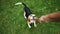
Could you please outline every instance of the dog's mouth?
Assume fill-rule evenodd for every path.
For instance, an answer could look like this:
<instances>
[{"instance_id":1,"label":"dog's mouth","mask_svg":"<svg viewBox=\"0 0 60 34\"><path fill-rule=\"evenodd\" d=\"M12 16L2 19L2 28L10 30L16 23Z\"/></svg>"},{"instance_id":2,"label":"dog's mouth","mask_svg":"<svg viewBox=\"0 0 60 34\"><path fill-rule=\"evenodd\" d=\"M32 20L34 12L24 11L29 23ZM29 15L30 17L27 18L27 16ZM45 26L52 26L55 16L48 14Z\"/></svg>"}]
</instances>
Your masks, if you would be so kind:
<instances>
[{"instance_id":1,"label":"dog's mouth","mask_svg":"<svg viewBox=\"0 0 60 34\"><path fill-rule=\"evenodd\" d=\"M30 18L30 22L31 22L35 21L35 17L37 16L33 16L31 20Z\"/></svg>"},{"instance_id":2,"label":"dog's mouth","mask_svg":"<svg viewBox=\"0 0 60 34\"><path fill-rule=\"evenodd\" d=\"M30 21L31 23L35 23L33 22L36 20L32 19Z\"/></svg>"}]
</instances>

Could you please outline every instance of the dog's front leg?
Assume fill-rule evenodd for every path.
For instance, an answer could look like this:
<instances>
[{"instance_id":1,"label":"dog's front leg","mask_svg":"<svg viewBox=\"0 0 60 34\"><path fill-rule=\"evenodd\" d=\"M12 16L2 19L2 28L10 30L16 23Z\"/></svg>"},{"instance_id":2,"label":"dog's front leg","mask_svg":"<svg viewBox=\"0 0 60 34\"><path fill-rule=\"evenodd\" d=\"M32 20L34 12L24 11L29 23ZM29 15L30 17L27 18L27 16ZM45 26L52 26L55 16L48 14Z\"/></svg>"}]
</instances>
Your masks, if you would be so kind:
<instances>
[{"instance_id":1,"label":"dog's front leg","mask_svg":"<svg viewBox=\"0 0 60 34\"><path fill-rule=\"evenodd\" d=\"M30 22L28 21L27 20L28 27L31 28Z\"/></svg>"},{"instance_id":2,"label":"dog's front leg","mask_svg":"<svg viewBox=\"0 0 60 34\"><path fill-rule=\"evenodd\" d=\"M34 27L37 27L35 20L34 22Z\"/></svg>"}]
</instances>

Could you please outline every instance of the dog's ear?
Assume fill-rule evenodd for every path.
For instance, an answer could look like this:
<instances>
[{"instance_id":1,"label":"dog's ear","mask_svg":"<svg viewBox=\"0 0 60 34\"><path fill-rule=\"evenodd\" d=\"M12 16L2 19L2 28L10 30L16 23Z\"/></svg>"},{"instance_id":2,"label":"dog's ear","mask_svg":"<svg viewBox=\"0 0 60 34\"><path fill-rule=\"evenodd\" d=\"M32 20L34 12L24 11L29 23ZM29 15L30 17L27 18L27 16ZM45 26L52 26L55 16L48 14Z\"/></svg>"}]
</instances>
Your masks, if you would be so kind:
<instances>
[{"instance_id":1,"label":"dog's ear","mask_svg":"<svg viewBox=\"0 0 60 34\"><path fill-rule=\"evenodd\" d=\"M30 21L31 17L31 15L29 15L27 19Z\"/></svg>"},{"instance_id":2,"label":"dog's ear","mask_svg":"<svg viewBox=\"0 0 60 34\"><path fill-rule=\"evenodd\" d=\"M28 20L30 20L30 17L28 17Z\"/></svg>"}]
</instances>

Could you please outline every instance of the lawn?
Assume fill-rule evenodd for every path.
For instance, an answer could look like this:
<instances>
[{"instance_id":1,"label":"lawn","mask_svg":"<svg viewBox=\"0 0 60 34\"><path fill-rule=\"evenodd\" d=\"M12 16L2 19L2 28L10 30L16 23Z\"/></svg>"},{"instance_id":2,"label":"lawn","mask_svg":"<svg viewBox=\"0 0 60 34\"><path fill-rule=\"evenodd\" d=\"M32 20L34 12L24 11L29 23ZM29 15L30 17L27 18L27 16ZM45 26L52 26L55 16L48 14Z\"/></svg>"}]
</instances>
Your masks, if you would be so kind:
<instances>
[{"instance_id":1,"label":"lawn","mask_svg":"<svg viewBox=\"0 0 60 34\"><path fill-rule=\"evenodd\" d=\"M33 25L31 29L28 28L26 21L24 18L23 13L24 12L23 7L25 7L21 5L15 6L14 4L18 2L23 2L30 8L33 13L37 15L37 17L39 17L43 15L55 12L60 11L60 0L0 0L0 34L60 34L60 23L55 22L51 22L47 23L43 22L42 23L36 22L37 26L38 27L33 27Z\"/></svg>"}]
</instances>

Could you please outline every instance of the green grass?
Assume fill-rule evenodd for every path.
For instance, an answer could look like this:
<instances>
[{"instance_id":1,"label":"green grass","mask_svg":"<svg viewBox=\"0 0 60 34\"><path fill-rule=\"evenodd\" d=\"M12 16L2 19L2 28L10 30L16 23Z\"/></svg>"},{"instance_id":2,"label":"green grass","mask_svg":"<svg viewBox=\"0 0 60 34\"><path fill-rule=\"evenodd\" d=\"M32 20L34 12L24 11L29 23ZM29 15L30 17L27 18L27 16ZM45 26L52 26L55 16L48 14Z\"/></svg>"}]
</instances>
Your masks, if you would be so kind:
<instances>
[{"instance_id":1,"label":"green grass","mask_svg":"<svg viewBox=\"0 0 60 34\"><path fill-rule=\"evenodd\" d=\"M60 9L60 0L0 0L0 34L60 34L60 23L53 22L45 23L44 22L40 24L41 23L37 22L37 27L36 28L34 27L33 26L30 30L28 27L25 19L24 20L23 11L24 13L23 6L21 5L15 6L14 4L17 2L23 2L30 8L33 13L34 13L39 17L46 14L59 11Z\"/></svg>"}]
</instances>

